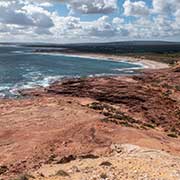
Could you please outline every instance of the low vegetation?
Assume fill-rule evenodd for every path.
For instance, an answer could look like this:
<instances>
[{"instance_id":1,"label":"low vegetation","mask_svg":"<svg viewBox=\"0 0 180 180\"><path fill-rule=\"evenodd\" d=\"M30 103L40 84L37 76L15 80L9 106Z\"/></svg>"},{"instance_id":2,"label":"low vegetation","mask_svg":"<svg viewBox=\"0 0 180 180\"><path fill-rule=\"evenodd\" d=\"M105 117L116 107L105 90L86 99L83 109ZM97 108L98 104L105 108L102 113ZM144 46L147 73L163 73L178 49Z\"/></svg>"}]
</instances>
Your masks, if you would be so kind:
<instances>
[{"instance_id":1,"label":"low vegetation","mask_svg":"<svg viewBox=\"0 0 180 180\"><path fill-rule=\"evenodd\" d=\"M29 174L24 174L22 175L21 175L17 178L14 180L29 180L32 179L30 180L35 179L35 177Z\"/></svg>"},{"instance_id":2,"label":"low vegetation","mask_svg":"<svg viewBox=\"0 0 180 180\"><path fill-rule=\"evenodd\" d=\"M39 52L60 52L71 53L75 52L84 53L98 53L112 55L123 56L127 56L139 58L152 60L155 61L167 63L172 65L176 63L178 61L180 61L180 43L158 42L145 42L136 41L132 42L123 42L101 43L79 44L56 45L52 45L48 46L44 45L32 45L30 46L37 47L36 51ZM47 49L48 47L52 49ZM62 49L61 48L66 48L64 49L66 50Z\"/></svg>"},{"instance_id":3,"label":"low vegetation","mask_svg":"<svg viewBox=\"0 0 180 180\"><path fill-rule=\"evenodd\" d=\"M98 111L106 117L100 120L104 122L110 122L124 126L128 127L132 127L144 129L150 128L153 129L157 126L153 123L143 123L122 112L112 106L111 105L99 102L94 102L90 104L87 106L93 109Z\"/></svg>"},{"instance_id":4,"label":"low vegetation","mask_svg":"<svg viewBox=\"0 0 180 180\"><path fill-rule=\"evenodd\" d=\"M170 133L169 132L168 136L174 138L178 138L178 136L176 134Z\"/></svg>"},{"instance_id":5,"label":"low vegetation","mask_svg":"<svg viewBox=\"0 0 180 180\"><path fill-rule=\"evenodd\" d=\"M100 175L100 179L101 178L104 180L104 179L108 179L108 178L107 174L103 173Z\"/></svg>"},{"instance_id":6,"label":"low vegetation","mask_svg":"<svg viewBox=\"0 0 180 180\"><path fill-rule=\"evenodd\" d=\"M66 172L67 171L62 170L59 170L56 174L56 176L61 176L66 177L70 175Z\"/></svg>"},{"instance_id":7,"label":"low vegetation","mask_svg":"<svg viewBox=\"0 0 180 180\"><path fill-rule=\"evenodd\" d=\"M101 163L100 166L112 166L112 162L111 164L109 161L105 161Z\"/></svg>"},{"instance_id":8,"label":"low vegetation","mask_svg":"<svg viewBox=\"0 0 180 180\"><path fill-rule=\"evenodd\" d=\"M4 165L2 166L0 166L0 175L5 173L8 169L8 167Z\"/></svg>"}]
</instances>

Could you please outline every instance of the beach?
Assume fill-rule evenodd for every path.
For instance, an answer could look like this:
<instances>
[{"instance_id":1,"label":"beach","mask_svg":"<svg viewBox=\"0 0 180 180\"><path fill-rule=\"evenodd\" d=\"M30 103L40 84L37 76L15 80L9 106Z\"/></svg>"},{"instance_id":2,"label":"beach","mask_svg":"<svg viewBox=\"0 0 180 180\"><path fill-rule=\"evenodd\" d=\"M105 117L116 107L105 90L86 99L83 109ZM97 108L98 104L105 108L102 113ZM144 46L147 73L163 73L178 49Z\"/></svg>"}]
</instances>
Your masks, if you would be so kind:
<instances>
[{"instance_id":1,"label":"beach","mask_svg":"<svg viewBox=\"0 0 180 180\"><path fill-rule=\"evenodd\" d=\"M92 58L94 59L116 61L123 62L127 62L137 64L142 66L142 69L161 69L168 68L169 66L167 63L159 62L151 60L138 57L137 59L137 57L117 55L100 54L96 53L82 53L74 52L72 53L66 52L62 51L64 52L58 52L60 53L54 52L48 52L47 54L62 55L70 57L78 57L91 59ZM43 52L42 54L46 54L47 53Z\"/></svg>"},{"instance_id":2,"label":"beach","mask_svg":"<svg viewBox=\"0 0 180 180\"><path fill-rule=\"evenodd\" d=\"M92 58L90 55L84 57L79 55L73 54L63 55L59 53L51 53L44 52L35 53L31 48L18 47L0 47L0 63L1 61L0 68L1 73L0 84L0 97L14 97L19 95L16 92L20 89L24 89L35 88L39 86L45 87L48 86L54 82L65 78L90 77L113 76L123 75L121 76L136 74L138 70L146 69L146 66L138 62L129 62L122 59L117 60L113 60L108 57L98 56L96 57L92 55Z\"/></svg>"}]
</instances>

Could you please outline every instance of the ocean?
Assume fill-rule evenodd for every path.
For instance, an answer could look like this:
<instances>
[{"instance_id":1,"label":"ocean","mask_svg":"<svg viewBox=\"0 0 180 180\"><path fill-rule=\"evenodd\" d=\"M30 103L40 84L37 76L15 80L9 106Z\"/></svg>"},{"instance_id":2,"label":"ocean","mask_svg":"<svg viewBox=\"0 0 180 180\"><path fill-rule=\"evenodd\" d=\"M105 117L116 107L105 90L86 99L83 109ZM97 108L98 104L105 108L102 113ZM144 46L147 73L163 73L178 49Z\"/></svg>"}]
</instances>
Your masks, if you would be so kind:
<instances>
[{"instance_id":1,"label":"ocean","mask_svg":"<svg viewBox=\"0 0 180 180\"><path fill-rule=\"evenodd\" d=\"M123 61L119 62L115 61L98 59L77 57L68 56L64 56L59 54L43 54L33 53L33 48L19 46L13 45L1 45L0 48L0 97L19 97L18 90L20 89L24 89L36 87L41 86L45 87L54 82L63 78L82 77L104 76L109 75L121 75L134 74L134 69L142 68L142 65L129 63Z\"/></svg>"}]
</instances>

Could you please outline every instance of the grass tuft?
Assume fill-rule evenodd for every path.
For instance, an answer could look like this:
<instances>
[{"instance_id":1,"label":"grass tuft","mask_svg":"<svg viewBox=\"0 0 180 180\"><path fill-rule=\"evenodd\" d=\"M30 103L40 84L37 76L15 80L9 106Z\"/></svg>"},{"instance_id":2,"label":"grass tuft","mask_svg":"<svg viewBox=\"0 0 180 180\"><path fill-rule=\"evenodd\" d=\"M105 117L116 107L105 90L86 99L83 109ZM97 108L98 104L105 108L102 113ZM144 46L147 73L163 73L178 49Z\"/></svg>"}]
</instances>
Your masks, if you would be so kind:
<instances>
[{"instance_id":1,"label":"grass tuft","mask_svg":"<svg viewBox=\"0 0 180 180\"><path fill-rule=\"evenodd\" d=\"M56 176L61 176L65 177L69 176L69 174L63 170L59 170L56 174Z\"/></svg>"}]
</instances>

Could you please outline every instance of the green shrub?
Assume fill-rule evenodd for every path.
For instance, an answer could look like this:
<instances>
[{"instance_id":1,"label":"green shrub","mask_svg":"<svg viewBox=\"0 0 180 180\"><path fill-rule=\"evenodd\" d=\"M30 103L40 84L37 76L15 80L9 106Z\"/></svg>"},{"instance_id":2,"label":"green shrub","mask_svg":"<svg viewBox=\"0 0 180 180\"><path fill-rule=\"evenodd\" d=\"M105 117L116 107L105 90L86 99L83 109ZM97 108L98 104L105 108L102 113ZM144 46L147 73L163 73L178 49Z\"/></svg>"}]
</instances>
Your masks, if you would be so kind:
<instances>
[{"instance_id":1,"label":"green shrub","mask_svg":"<svg viewBox=\"0 0 180 180\"><path fill-rule=\"evenodd\" d=\"M177 138L179 137L175 134L171 133L169 134L168 135L168 136L173 138Z\"/></svg>"},{"instance_id":2,"label":"green shrub","mask_svg":"<svg viewBox=\"0 0 180 180\"><path fill-rule=\"evenodd\" d=\"M108 177L105 173L102 173L100 176L100 178L105 179L109 178Z\"/></svg>"},{"instance_id":3,"label":"green shrub","mask_svg":"<svg viewBox=\"0 0 180 180\"><path fill-rule=\"evenodd\" d=\"M104 108L102 104L101 106L101 104L97 102L93 102L93 103L89 105L89 107L95 110L103 110Z\"/></svg>"},{"instance_id":4,"label":"green shrub","mask_svg":"<svg viewBox=\"0 0 180 180\"><path fill-rule=\"evenodd\" d=\"M176 85L178 86L175 86L175 89L178 91L180 91L180 85Z\"/></svg>"},{"instance_id":5,"label":"green shrub","mask_svg":"<svg viewBox=\"0 0 180 180\"><path fill-rule=\"evenodd\" d=\"M145 123L144 126L154 129L155 127L155 126L151 124Z\"/></svg>"},{"instance_id":6,"label":"green shrub","mask_svg":"<svg viewBox=\"0 0 180 180\"><path fill-rule=\"evenodd\" d=\"M7 166L0 166L0 175L5 173L8 169Z\"/></svg>"},{"instance_id":7,"label":"green shrub","mask_svg":"<svg viewBox=\"0 0 180 180\"><path fill-rule=\"evenodd\" d=\"M112 164L110 162L106 161L103 162L99 165L102 166L112 166Z\"/></svg>"},{"instance_id":8,"label":"green shrub","mask_svg":"<svg viewBox=\"0 0 180 180\"><path fill-rule=\"evenodd\" d=\"M14 180L25 180L34 179L36 178L32 175L28 174L22 174L24 175L20 175L17 179Z\"/></svg>"},{"instance_id":9,"label":"green shrub","mask_svg":"<svg viewBox=\"0 0 180 180\"><path fill-rule=\"evenodd\" d=\"M65 177L70 175L66 172L62 170L59 170L56 174L56 176L62 176Z\"/></svg>"}]
</instances>

